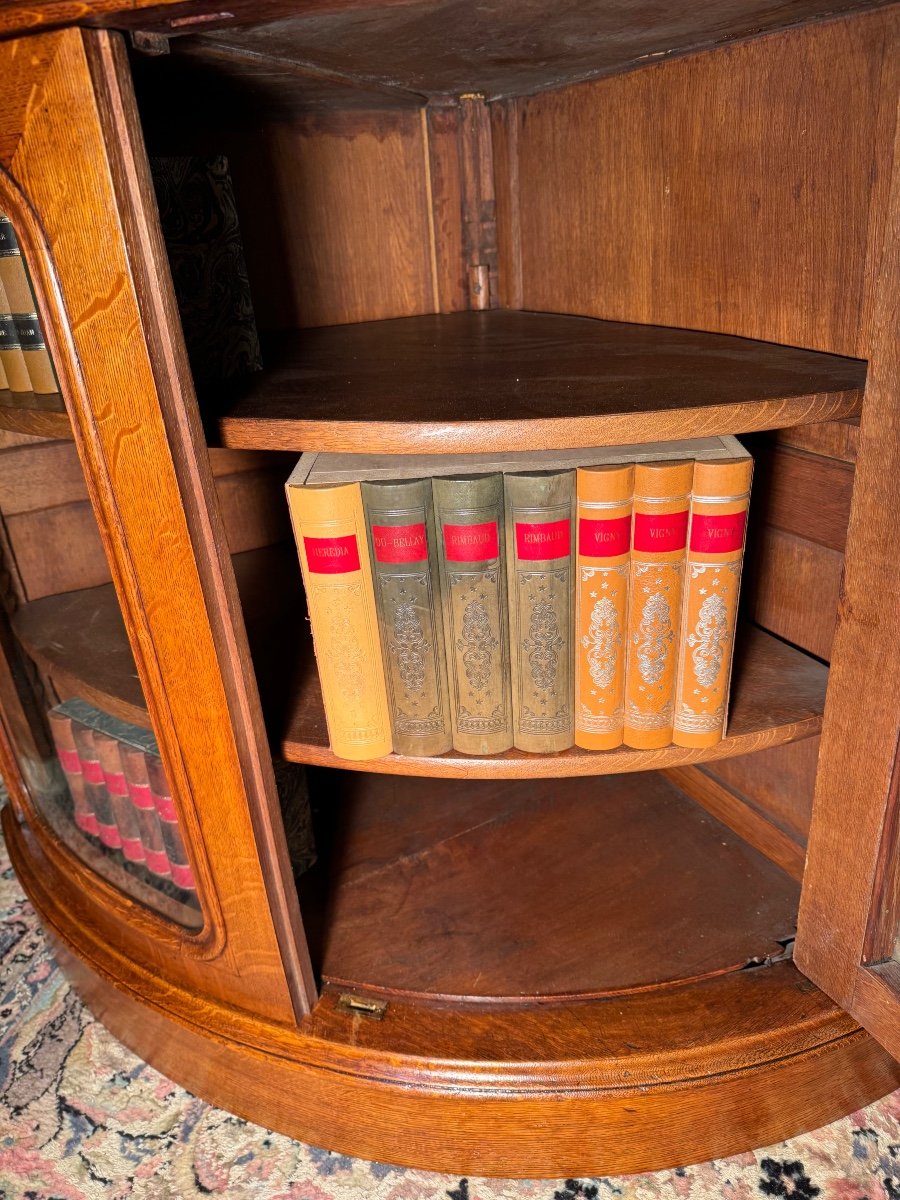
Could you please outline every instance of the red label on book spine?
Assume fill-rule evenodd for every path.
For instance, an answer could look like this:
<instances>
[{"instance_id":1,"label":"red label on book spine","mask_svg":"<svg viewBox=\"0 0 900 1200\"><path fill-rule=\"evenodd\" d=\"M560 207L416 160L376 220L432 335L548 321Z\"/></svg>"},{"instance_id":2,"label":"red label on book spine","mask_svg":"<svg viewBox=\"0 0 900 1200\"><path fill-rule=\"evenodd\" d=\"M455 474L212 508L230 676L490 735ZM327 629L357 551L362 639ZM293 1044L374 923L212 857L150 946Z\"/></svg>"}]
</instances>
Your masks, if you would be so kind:
<instances>
[{"instance_id":1,"label":"red label on book spine","mask_svg":"<svg viewBox=\"0 0 900 1200\"><path fill-rule=\"evenodd\" d=\"M120 796L128 796L128 786L124 774L104 772L104 779L107 789L111 795Z\"/></svg>"},{"instance_id":2,"label":"red label on book spine","mask_svg":"<svg viewBox=\"0 0 900 1200\"><path fill-rule=\"evenodd\" d=\"M104 774L99 760L81 760L82 772L85 778L89 783L101 785L105 784Z\"/></svg>"},{"instance_id":3,"label":"red label on book spine","mask_svg":"<svg viewBox=\"0 0 900 1200\"><path fill-rule=\"evenodd\" d=\"M147 867L155 874L163 876L169 876L171 872L168 858L165 852L152 850L145 847L145 859Z\"/></svg>"},{"instance_id":4,"label":"red label on book spine","mask_svg":"<svg viewBox=\"0 0 900 1200\"><path fill-rule=\"evenodd\" d=\"M377 561L391 563L421 562L427 559L428 551L425 524L389 526L372 525L372 538Z\"/></svg>"},{"instance_id":5,"label":"red label on book spine","mask_svg":"<svg viewBox=\"0 0 900 1200\"><path fill-rule=\"evenodd\" d=\"M122 844L122 840L117 826L105 824L98 822L98 831L100 840L106 847L117 849L121 848Z\"/></svg>"},{"instance_id":6,"label":"red label on book spine","mask_svg":"<svg viewBox=\"0 0 900 1200\"><path fill-rule=\"evenodd\" d=\"M86 833L92 836L98 836L99 832L98 823L94 814L75 811L74 818L77 827Z\"/></svg>"},{"instance_id":7,"label":"red label on book spine","mask_svg":"<svg viewBox=\"0 0 900 1200\"><path fill-rule=\"evenodd\" d=\"M686 544L688 509L658 515L652 514L636 513L634 521L634 547L637 551L666 553L683 549Z\"/></svg>"},{"instance_id":8,"label":"red label on book spine","mask_svg":"<svg viewBox=\"0 0 900 1200\"><path fill-rule=\"evenodd\" d=\"M617 518L601 519L579 518L579 553L586 557L616 557L627 553L630 549L631 533L631 515Z\"/></svg>"},{"instance_id":9,"label":"red label on book spine","mask_svg":"<svg viewBox=\"0 0 900 1200\"><path fill-rule=\"evenodd\" d=\"M691 550L703 553L726 553L742 549L747 515L745 510L734 514L694 514L691 525Z\"/></svg>"},{"instance_id":10,"label":"red label on book spine","mask_svg":"<svg viewBox=\"0 0 900 1200\"><path fill-rule=\"evenodd\" d=\"M130 794L132 801L136 808L147 810L154 810L155 806L153 796L149 785L132 783L129 787Z\"/></svg>"},{"instance_id":11,"label":"red label on book spine","mask_svg":"<svg viewBox=\"0 0 900 1200\"><path fill-rule=\"evenodd\" d=\"M81 774L81 761L77 751L58 748L57 753L62 766L65 772L69 774Z\"/></svg>"},{"instance_id":12,"label":"red label on book spine","mask_svg":"<svg viewBox=\"0 0 900 1200\"><path fill-rule=\"evenodd\" d=\"M130 861L138 863L143 863L145 859L143 844L140 839L122 837L122 849L124 857Z\"/></svg>"},{"instance_id":13,"label":"red label on book spine","mask_svg":"<svg viewBox=\"0 0 900 1200\"><path fill-rule=\"evenodd\" d=\"M492 521L473 525L463 525L445 524L443 528L446 556L449 561L482 561L497 558L499 551L498 542L497 523Z\"/></svg>"},{"instance_id":14,"label":"red label on book spine","mask_svg":"<svg viewBox=\"0 0 900 1200\"><path fill-rule=\"evenodd\" d=\"M154 793L153 798L156 809L161 819L177 825L177 815L173 799L168 796L161 796Z\"/></svg>"},{"instance_id":15,"label":"red label on book spine","mask_svg":"<svg viewBox=\"0 0 900 1200\"><path fill-rule=\"evenodd\" d=\"M172 881L178 886L186 890L195 890L196 887L192 871L189 866L171 863L171 873Z\"/></svg>"},{"instance_id":16,"label":"red label on book spine","mask_svg":"<svg viewBox=\"0 0 900 1200\"><path fill-rule=\"evenodd\" d=\"M307 559L308 568L311 573L326 574L348 573L361 569L356 536L351 534L345 536L332 538L304 537L304 543Z\"/></svg>"},{"instance_id":17,"label":"red label on book spine","mask_svg":"<svg viewBox=\"0 0 900 1200\"><path fill-rule=\"evenodd\" d=\"M549 560L568 556L571 548L570 529L570 520L568 518L551 522L535 523L515 522L517 556L520 560Z\"/></svg>"}]
</instances>

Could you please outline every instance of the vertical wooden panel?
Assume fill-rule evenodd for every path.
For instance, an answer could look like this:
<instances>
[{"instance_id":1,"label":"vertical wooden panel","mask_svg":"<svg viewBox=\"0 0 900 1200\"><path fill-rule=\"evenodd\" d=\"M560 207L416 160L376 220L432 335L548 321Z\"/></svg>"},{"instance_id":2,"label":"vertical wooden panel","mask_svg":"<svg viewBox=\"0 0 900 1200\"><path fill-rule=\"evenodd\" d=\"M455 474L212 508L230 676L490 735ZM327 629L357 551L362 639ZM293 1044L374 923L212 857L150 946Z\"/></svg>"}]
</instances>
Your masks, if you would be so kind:
<instances>
[{"instance_id":1,"label":"vertical wooden panel","mask_svg":"<svg viewBox=\"0 0 900 1200\"><path fill-rule=\"evenodd\" d=\"M721 331L854 355L865 342L859 331L876 142L885 129L878 110L887 39L895 39L899 13L896 9L779 34L520 101L517 128L524 307Z\"/></svg>"},{"instance_id":2,"label":"vertical wooden panel","mask_svg":"<svg viewBox=\"0 0 900 1200\"><path fill-rule=\"evenodd\" d=\"M279 329L389 318L435 311L425 170L427 158L420 112L351 110L272 123L261 129L238 129L222 139L227 144L258 323L262 329Z\"/></svg>"}]
</instances>

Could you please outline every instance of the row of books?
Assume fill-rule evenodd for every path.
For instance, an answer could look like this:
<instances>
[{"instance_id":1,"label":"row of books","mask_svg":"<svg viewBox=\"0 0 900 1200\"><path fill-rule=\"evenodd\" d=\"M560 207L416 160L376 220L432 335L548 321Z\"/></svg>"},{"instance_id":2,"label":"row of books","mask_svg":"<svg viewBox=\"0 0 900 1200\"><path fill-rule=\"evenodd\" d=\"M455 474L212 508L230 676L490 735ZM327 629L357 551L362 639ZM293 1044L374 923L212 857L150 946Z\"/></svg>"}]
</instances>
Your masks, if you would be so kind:
<instances>
[{"instance_id":1,"label":"row of books","mask_svg":"<svg viewBox=\"0 0 900 1200\"><path fill-rule=\"evenodd\" d=\"M26 268L12 224L8 217L0 212L0 391L46 395L58 392L58 385L37 312L37 306Z\"/></svg>"},{"instance_id":2,"label":"row of books","mask_svg":"<svg viewBox=\"0 0 900 1200\"><path fill-rule=\"evenodd\" d=\"M286 486L303 575L331 748L338 757L369 760L392 752L426 757L454 750L481 756L517 749L546 755L577 746L588 750L713 745L725 730L736 613L753 461L734 438L707 438L682 442L554 453L441 457L303 455Z\"/></svg>"},{"instance_id":3,"label":"row of books","mask_svg":"<svg viewBox=\"0 0 900 1200\"><path fill-rule=\"evenodd\" d=\"M185 893L194 893L196 888L173 801L152 733L114 718L82 700L74 698L54 707L48 714L50 730L72 799L74 824L79 831L97 845L122 856L126 863L145 869L148 882L169 881Z\"/></svg>"}]
</instances>

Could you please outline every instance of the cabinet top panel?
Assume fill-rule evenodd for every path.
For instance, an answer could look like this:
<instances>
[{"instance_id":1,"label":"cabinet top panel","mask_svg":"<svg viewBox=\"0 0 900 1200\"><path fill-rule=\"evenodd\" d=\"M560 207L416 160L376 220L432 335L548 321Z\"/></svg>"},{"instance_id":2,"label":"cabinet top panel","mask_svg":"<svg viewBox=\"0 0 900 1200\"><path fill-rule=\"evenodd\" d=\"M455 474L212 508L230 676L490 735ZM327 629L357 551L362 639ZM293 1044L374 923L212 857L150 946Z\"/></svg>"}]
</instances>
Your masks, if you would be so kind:
<instances>
[{"instance_id":1,"label":"cabinet top panel","mask_svg":"<svg viewBox=\"0 0 900 1200\"><path fill-rule=\"evenodd\" d=\"M865 379L865 362L725 335L547 314L495 311L412 317L295 332L264 353L265 370L242 384L218 417L222 444L236 448L382 453L471 453L637 443L774 428L857 415Z\"/></svg>"},{"instance_id":2,"label":"cabinet top panel","mask_svg":"<svg viewBox=\"0 0 900 1200\"><path fill-rule=\"evenodd\" d=\"M361 86L434 96L480 91L488 98L521 94L619 71L664 57L832 16L835 6L827 0L721 0L714 4L685 0L662 6L652 0L579 0L563 5L547 0L489 0L474 6L467 0L246 0L217 7L203 0L35 0L27 5L15 0L0 5L0 37L75 23L103 25L169 35L194 35L190 40L215 55L227 50L250 63L261 54L317 76L338 76ZM881 7L885 0L845 0L840 13Z\"/></svg>"}]
</instances>

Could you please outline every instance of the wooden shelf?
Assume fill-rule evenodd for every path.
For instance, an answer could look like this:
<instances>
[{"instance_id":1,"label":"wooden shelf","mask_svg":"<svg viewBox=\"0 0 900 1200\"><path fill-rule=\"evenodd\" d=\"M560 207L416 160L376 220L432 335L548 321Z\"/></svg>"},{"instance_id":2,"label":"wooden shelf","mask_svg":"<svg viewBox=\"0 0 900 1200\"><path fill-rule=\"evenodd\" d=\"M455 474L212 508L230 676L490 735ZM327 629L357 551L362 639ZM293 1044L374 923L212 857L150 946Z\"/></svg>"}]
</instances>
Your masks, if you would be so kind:
<instances>
[{"instance_id":1,"label":"wooden shelf","mask_svg":"<svg viewBox=\"0 0 900 1200\"><path fill-rule=\"evenodd\" d=\"M264 355L268 370L241 383L217 418L221 444L235 448L384 453L466 453L626 444L783 427L858 415L867 370L863 361L717 334L526 312L496 311L413 317L308 330L290 335Z\"/></svg>"},{"instance_id":2,"label":"wooden shelf","mask_svg":"<svg viewBox=\"0 0 900 1200\"><path fill-rule=\"evenodd\" d=\"M0 429L55 439L72 439L71 424L61 395L57 393L48 395L38 395L31 393L14 393L7 390L0 390Z\"/></svg>"},{"instance_id":3,"label":"wooden shelf","mask_svg":"<svg viewBox=\"0 0 900 1200\"><path fill-rule=\"evenodd\" d=\"M354 762L336 757L330 750L318 676L311 648L297 653L294 678L286 694L284 727L271 730L283 756L290 761L366 772L474 779L514 779L602 775L672 767L735 756L812 736L820 732L828 674L826 666L753 626L739 628L734 665L728 736L712 748L692 749L671 746L654 750L634 750L627 748L598 752L575 749L544 756L513 750L491 757L475 757L453 752L430 758L392 754L383 758ZM279 661L284 672L284 652Z\"/></svg>"},{"instance_id":4,"label":"wooden shelf","mask_svg":"<svg viewBox=\"0 0 900 1200\"><path fill-rule=\"evenodd\" d=\"M359 775L310 779L310 795L319 815L316 832L319 863L300 883L305 925L324 981L350 988L455 1000L598 997L692 981L782 956L795 927L800 886L656 772L597 781L538 781L526 790L507 783L431 783L425 801L418 781Z\"/></svg>"},{"instance_id":5,"label":"wooden shelf","mask_svg":"<svg viewBox=\"0 0 900 1200\"><path fill-rule=\"evenodd\" d=\"M472 757L454 752L431 758L392 754L380 759L353 762L336 757L330 750L318 676L300 600L299 571L292 546L278 546L237 555L233 558L273 748L289 761L372 773L477 779L513 779L602 775L670 767L734 756L812 736L820 731L828 672L820 662L751 626L740 629L735 660L728 736L716 746L697 750L677 747L640 751L623 748L602 753L574 749L545 757L514 750L491 757ZM32 601L14 616L14 630L30 655L50 674L62 696L79 695L126 721L149 727L143 696L112 584Z\"/></svg>"}]
</instances>

